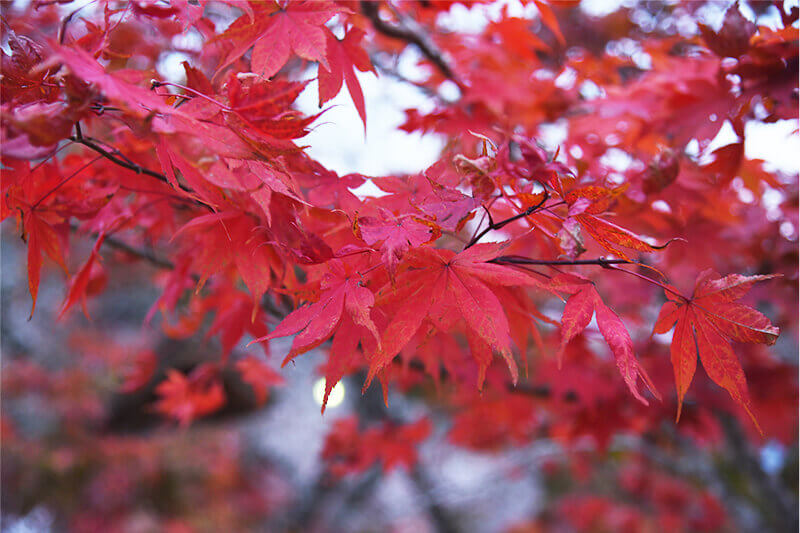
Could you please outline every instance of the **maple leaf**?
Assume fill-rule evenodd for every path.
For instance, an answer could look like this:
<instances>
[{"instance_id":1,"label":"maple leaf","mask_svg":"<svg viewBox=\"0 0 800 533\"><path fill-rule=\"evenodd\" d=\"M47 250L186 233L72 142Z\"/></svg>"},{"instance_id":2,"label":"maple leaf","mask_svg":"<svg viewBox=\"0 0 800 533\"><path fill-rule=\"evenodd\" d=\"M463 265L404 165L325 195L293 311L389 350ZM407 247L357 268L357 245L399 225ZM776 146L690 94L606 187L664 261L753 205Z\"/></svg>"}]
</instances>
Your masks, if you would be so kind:
<instances>
[{"instance_id":1,"label":"maple leaf","mask_svg":"<svg viewBox=\"0 0 800 533\"><path fill-rule=\"evenodd\" d=\"M559 42L562 46L566 45L566 41L560 29L557 18L551 8L544 2L540 0L533 0L538 10L543 23L551 30Z\"/></svg>"},{"instance_id":2,"label":"maple leaf","mask_svg":"<svg viewBox=\"0 0 800 533\"><path fill-rule=\"evenodd\" d=\"M23 226L26 232L28 247L27 261L29 290L32 297L32 305L30 316L32 317L35 310L41 273L43 251L62 268L63 272L68 273L58 236L54 228L38 215L36 211L32 209L25 214Z\"/></svg>"},{"instance_id":3,"label":"maple leaf","mask_svg":"<svg viewBox=\"0 0 800 533\"><path fill-rule=\"evenodd\" d=\"M252 46L251 69L265 79L274 76L288 60L291 52L309 61L319 61L323 66L328 67L324 26L327 21L341 10L328 2L306 1L290 2L283 10L276 2L252 3L254 14L245 14L234 21L226 31L215 38L214 42L233 43L233 47L226 54L217 69L217 74L238 59Z\"/></svg>"},{"instance_id":4,"label":"maple leaf","mask_svg":"<svg viewBox=\"0 0 800 533\"><path fill-rule=\"evenodd\" d=\"M180 235L188 234L186 240L193 239L193 261L202 273L202 280L224 268L232 262L238 270L240 275L256 301L268 290L275 273L282 271L281 262L273 248L266 245L260 230L254 223L252 218L237 211L232 210L223 212L197 216L178 230L172 237L174 239Z\"/></svg>"},{"instance_id":5,"label":"maple leaf","mask_svg":"<svg viewBox=\"0 0 800 533\"><path fill-rule=\"evenodd\" d=\"M756 31L756 25L745 18L739 10L738 5L732 4L727 10L720 29L716 32L705 24L698 24L703 39L710 49L721 57L738 57L749 50L751 38Z\"/></svg>"},{"instance_id":6,"label":"maple leaf","mask_svg":"<svg viewBox=\"0 0 800 533\"><path fill-rule=\"evenodd\" d=\"M158 359L156 354L150 350L144 350L136 355L134 359L126 370L124 374L123 382L120 386L120 392L128 394L137 391L146 385L152 378L158 366Z\"/></svg>"},{"instance_id":7,"label":"maple leaf","mask_svg":"<svg viewBox=\"0 0 800 533\"><path fill-rule=\"evenodd\" d=\"M483 342L505 359L514 383L518 381L518 370L512 354L509 324L503 305L490 286L543 286L528 274L513 268L488 262L500 255L504 245L499 243L482 243L467 249L458 254L450 250L426 248L417 249L407 261L411 269L398 283L402 282L403 288L396 297L403 302L384 331L380 350L371 361L365 389L372 379L408 343L427 317L442 330L450 329L459 317L463 319L469 329ZM481 377L490 361L478 357ZM479 387L483 384L480 377Z\"/></svg>"},{"instance_id":8,"label":"maple leaf","mask_svg":"<svg viewBox=\"0 0 800 533\"><path fill-rule=\"evenodd\" d=\"M375 338L375 342L370 342L372 336L367 334L364 327L356 323L349 314L345 314L340 322L332 341L327 362L324 365L325 389L320 413L324 414L330 394L336 384L348 373L359 367L363 360L363 356L358 346L361 342L363 352L373 352L377 347L378 338Z\"/></svg>"},{"instance_id":9,"label":"maple leaf","mask_svg":"<svg viewBox=\"0 0 800 533\"><path fill-rule=\"evenodd\" d=\"M260 308L257 303L247 297L245 293L231 290L227 287L223 287L222 290L215 291L214 296L206 301L206 308L210 308L216 311L215 317L206 334L207 339L219 332L222 346L222 357L226 358L245 333L249 333L255 337L259 337L267 334L264 313Z\"/></svg>"},{"instance_id":10,"label":"maple leaf","mask_svg":"<svg viewBox=\"0 0 800 533\"><path fill-rule=\"evenodd\" d=\"M144 88L125 81L119 73L109 73L87 52L78 48L61 46L56 49L56 54L51 62L61 61L77 77L87 83L94 84L111 103L124 109L132 115L144 117L155 112L171 115L183 115L183 113L169 105L151 91Z\"/></svg>"},{"instance_id":11,"label":"maple leaf","mask_svg":"<svg viewBox=\"0 0 800 533\"><path fill-rule=\"evenodd\" d=\"M188 377L179 371L173 369L167 370L167 379L156 386L155 393L161 398L153 405L156 411L176 419L184 427L197 418L215 412L225 404L225 393L219 377L217 367L212 364L204 364L194 369Z\"/></svg>"},{"instance_id":12,"label":"maple leaf","mask_svg":"<svg viewBox=\"0 0 800 533\"><path fill-rule=\"evenodd\" d=\"M572 294L566 302L561 321L561 342L557 357L560 366L566 345L588 326L593 316L596 315L597 324L601 334L614 355L620 373L633 396L647 406L649 402L642 396L637 387L639 377L656 398L661 399L658 392L644 369L635 357L632 339L620 317L604 303L592 283L577 276L566 274L560 274L551 281L558 290Z\"/></svg>"},{"instance_id":13,"label":"maple leaf","mask_svg":"<svg viewBox=\"0 0 800 533\"><path fill-rule=\"evenodd\" d=\"M681 239L671 239L662 245L654 245L627 229L619 226L597 216L608 208L613 200L624 191L627 186L611 189L595 186L588 186L567 192L564 197L570 206L568 213L572 220L577 221L598 244L608 251L626 260L633 261L621 248L626 248L644 252L651 252L665 249L672 241ZM572 235L577 228L571 221L572 226L564 229Z\"/></svg>"},{"instance_id":14,"label":"maple leaf","mask_svg":"<svg viewBox=\"0 0 800 533\"><path fill-rule=\"evenodd\" d=\"M251 386L255 395L258 404L261 405L266 401L268 393L268 387L276 385L280 385L284 383L283 377L271 368L264 362L260 359L251 355L236 362L236 368L239 372L243 380Z\"/></svg>"},{"instance_id":15,"label":"maple leaf","mask_svg":"<svg viewBox=\"0 0 800 533\"><path fill-rule=\"evenodd\" d=\"M385 423L382 427L369 430L364 438L364 445L374 449L383 463L383 471L388 472L397 467L401 467L408 471L416 463L417 457L416 446L430 434L432 426L428 418L422 418L416 422L400 425Z\"/></svg>"},{"instance_id":16,"label":"maple leaf","mask_svg":"<svg viewBox=\"0 0 800 533\"><path fill-rule=\"evenodd\" d=\"M345 310L355 323L364 326L378 340L380 335L370 316L370 311L375 301L373 293L362 285L360 278L346 276L340 261L334 259L332 272L323 278L321 286L323 292L317 302L299 308L285 317L271 333L251 342L261 342L279 337L297 334L293 341L291 349L282 363L282 367L295 357L318 346L330 337L338 326Z\"/></svg>"},{"instance_id":17,"label":"maple leaf","mask_svg":"<svg viewBox=\"0 0 800 533\"><path fill-rule=\"evenodd\" d=\"M772 325L767 317L751 307L735 302L746 294L755 282L771 279L778 276L772 275L745 276L734 274L722 277L712 270L706 270L698 276L692 298L678 297L677 292L665 291L668 301L662 306L653 333L665 333L675 326L671 347L671 359L674 371L678 398L677 420L679 420L684 397L694 376L698 355L709 378L728 391L732 398L744 408L757 427L761 431L752 409L744 373L740 363L730 345L730 341L774 345L781 330Z\"/></svg>"},{"instance_id":18,"label":"maple leaf","mask_svg":"<svg viewBox=\"0 0 800 533\"><path fill-rule=\"evenodd\" d=\"M281 80L266 80L255 78L239 80L232 73L226 85L231 110L240 117L242 123L250 128L275 139L278 145L280 140L302 137L307 133L306 127L320 115L306 116L290 107L306 86L308 82L292 82Z\"/></svg>"},{"instance_id":19,"label":"maple leaf","mask_svg":"<svg viewBox=\"0 0 800 533\"><path fill-rule=\"evenodd\" d=\"M320 107L338 94L344 81L366 130L366 115L364 97L358 79L355 74L355 69L364 72L375 72L374 68L366 51L361 47L360 43L366 33L362 30L356 27L349 29L342 40L337 39L329 30L325 30L329 66L320 65L318 73L319 90L319 103Z\"/></svg>"},{"instance_id":20,"label":"maple leaf","mask_svg":"<svg viewBox=\"0 0 800 533\"><path fill-rule=\"evenodd\" d=\"M92 275L97 273L99 266L99 252L105 238L105 234L101 232L87 260L78 272L70 281L68 292L58 316L60 318L76 303L80 300L84 314L89 319L88 311L86 305L86 299L90 290L90 283L92 280Z\"/></svg>"},{"instance_id":21,"label":"maple leaf","mask_svg":"<svg viewBox=\"0 0 800 533\"><path fill-rule=\"evenodd\" d=\"M399 466L407 470L413 466L417 458L416 446L430 434L432 427L428 418L422 418L415 422L406 424L397 424L388 422L359 431L357 417L352 417L337 420L326 437L321 457L326 460L331 473L339 476L363 472L380 460L383 464L383 471L387 472Z\"/></svg>"},{"instance_id":22,"label":"maple leaf","mask_svg":"<svg viewBox=\"0 0 800 533\"><path fill-rule=\"evenodd\" d=\"M412 247L417 247L435 240L440 235L431 226L409 215L394 216L391 212L383 208L379 208L379 217L356 217L354 224L354 230L359 237L370 246L378 245L382 253L382 258L392 276L396 271L398 263L405 253Z\"/></svg>"}]
</instances>

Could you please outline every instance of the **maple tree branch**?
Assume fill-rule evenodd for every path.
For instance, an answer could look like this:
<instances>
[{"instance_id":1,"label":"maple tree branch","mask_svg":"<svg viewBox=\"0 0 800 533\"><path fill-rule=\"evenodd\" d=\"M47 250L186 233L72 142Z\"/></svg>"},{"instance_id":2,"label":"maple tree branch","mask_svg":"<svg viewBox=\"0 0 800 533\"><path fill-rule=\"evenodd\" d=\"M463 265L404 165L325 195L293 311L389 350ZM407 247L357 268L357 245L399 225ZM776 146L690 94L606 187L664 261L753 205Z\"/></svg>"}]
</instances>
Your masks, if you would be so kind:
<instances>
[{"instance_id":1,"label":"maple tree branch","mask_svg":"<svg viewBox=\"0 0 800 533\"><path fill-rule=\"evenodd\" d=\"M146 260L155 266L166 269L173 270L175 267L174 263L167 259L158 256L151 250L137 248L126 242L113 236L107 235L104 241L108 246Z\"/></svg>"},{"instance_id":2,"label":"maple tree branch","mask_svg":"<svg viewBox=\"0 0 800 533\"><path fill-rule=\"evenodd\" d=\"M539 398L550 398L554 396L553 392L549 385L540 385L522 382L515 385L508 383L507 386L507 390L512 393ZM578 402L578 394L573 390L566 390L563 395L563 401L570 403Z\"/></svg>"},{"instance_id":3,"label":"maple tree branch","mask_svg":"<svg viewBox=\"0 0 800 533\"><path fill-rule=\"evenodd\" d=\"M630 261L622 259L608 259L602 258L578 260L539 260L516 256L500 256L489 261L490 263L505 264L533 265L554 266L568 266L589 265L605 267L615 264L635 264Z\"/></svg>"},{"instance_id":4,"label":"maple tree branch","mask_svg":"<svg viewBox=\"0 0 800 533\"><path fill-rule=\"evenodd\" d=\"M129 159L117 150L109 151L97 144L90 138L85 138L80 135L76 135L69 138L73 142L83 145L100 154L107 159L120 166L126 168L139 174L147 175L155 178L169 185L167 177L163 174L146 168L134 163ZM186 192L191 192L185 189Z\"/></svg>"},{"instance_id":5,"label":"maple tree branch","mask_svg":"<svg viewBox=\"0 0 800 533\"><path fill-rule=\"evenodd\" d=\"M103 244L116 249L145 260L160 268L167 269L175 269L174 263L168 259L160 257L153 251L136 247L110 234L106 234ZM69 225L71 231L79 232L80 228L77 223L71 222ZM96 239L97 234L94 234Z\"/></svg>"},{"instance_id":6,"label":"maple tree branch","mask_svg":"<svg viewBox=\"0 0 800 533\"><path fill-rule=\"evenodd\" d=\"M633 275L634 276L660 287L666 291L671 293L677 296L688 303L691 300L679 292L669 286L641 274L624 269L611 266L608 266L609 270L613 270Z\"/></svg>"},{"instance_id":7,"label":"maple tree branch","mask_svg":"<svg viewBox=\"0 0 800 533\"><path fill-rule=\"evenodd\" d=\"M185 91L198 97L200 97L216 105L226 111L233 112L234 110L228 106L200 92L180 84L167 81L163 81L152 79L151 82L151 90L164 86L172 86ZM182 96L186 98L184 95L176 95L170 94L167 96Z\"/></svg>"},{"instance_id":8,"label":"maple tree branch","mask_svg":"<svg viewBox=\"0 0 800 533\"><path fill-rule=\"evenodd\" d=\"M790 497L778 487L774 480L763 469L758 457L749 442L736 419L732 415L718 410L716 413L730 450L734 459L733 463L739 470L747 475L755 489L750 492L758 497L762 511L762 517L773 527L780 531L798 531L797 510L792 508Z\"/></svg>"},{"instance_id":9,"label":"maple tree branch","mask_svg":"<svg viewBox=\"0 0 800 533\"><path fill-rule=\"evenodd\" d=\"M58 183L55 187L50 190L33 203L31 207L32 210L39 206L42 202L53 194L64 185L84 170L96 162L101 158L98 156L82 166L71 174Z\"/></svg>"},{"instance_id":10,"label":"maple tree branch","mask_svg":"<svg viewBox=\"0 0 800 533\"><path fill-rule=\"evenodd\" d=\"M83 137L79 123L76 123L76 135L69 137L69 140L77 144L80 144L96 152L105 158L117 165L137 173L152 177L168 185L171 185L167 177L162 173L144 167L135 163L116 148L111 147L107 149L98 144L97 140L90 137ZM181 184L178 184L179 188L188 194L195 194L192 189ZM209 209L213 209L205 203L196 199L190 200L197 205Z\"/></svg>"},{"instance_id":11,"label":"maple tree branch","mask_svg":"<svg viewBox=\"0 0 800 533\"><path fill-rule=\"evenodd\" d=\"M541 208L549 198L549 194L545 188L543 199L538 204L530 206L522 212L501 221L495 222L491 219L491 215L487 209L487 214L489 214L490 223L487 227L471 239L464 249L467 249L475 244L485 235L490 231L500 229L510 223L523 218L532 214L537 210Z\"/></svg>"},{"instance_id":12,"label":"maple tree branch","mask_svg":"<svg viewBox=\"0 0 800 533\"><path fill-rule=\"evenodd\" d=\"M399 25L391 24L380 17L378 3L366 0L362 0L360 4L362 13L371 21L375 30L389 37L400 39L413 44L448 78L454 81L463 92L463 86L446 60L443 53L427 35L418 23L409 17L404 16L397 11Z\"/></svg>"},{"instance_id":13,"label":"maple tree branch","mask_svg":"<svg viewBox=\"0 0 800 533\"><path fill-rule=\"evenodd\" d=\"M175 265L173 262L166 258L161 257L152 250L139 248L128 243L127 242L112 235L107 234L103 242L104 246L108 246L145 260L157 267L169 270L175 270ZM283 319L290 311L276 308L266 295L260 303L261 308L274 317L278 319ZM77 232L80 228L76 223L70 223L70 229ZM200 277L193 274L192 276L195 282L200 282ZM98 234L94 234L95 238Z\"/></svg>"}]
</instances>

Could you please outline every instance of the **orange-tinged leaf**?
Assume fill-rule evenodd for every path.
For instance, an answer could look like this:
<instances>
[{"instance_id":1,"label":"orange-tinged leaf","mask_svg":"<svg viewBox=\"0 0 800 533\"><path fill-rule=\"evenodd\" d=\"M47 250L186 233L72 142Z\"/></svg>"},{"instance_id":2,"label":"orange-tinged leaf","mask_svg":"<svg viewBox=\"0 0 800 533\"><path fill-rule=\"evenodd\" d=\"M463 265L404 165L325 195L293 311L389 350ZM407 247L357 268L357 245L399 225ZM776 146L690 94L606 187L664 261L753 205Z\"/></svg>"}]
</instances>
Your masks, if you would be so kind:
<instances>
[{"instance_id":1,"label":"orange-tinged leaf","mask_svg":"<svg viewBox=\"0 0 800 533\"><path fill-rule=\"evenodd\" d=\"M576 218L591 237L606 250L626 260L632 260L624 251L620 249L622 247L644 252L653 252L663 249L675 239L673 239L662 245L654 245L647 242L643 238L628 230L598 217L588 214L579 214L574 217Z\"/></svg>"}]
</instances>

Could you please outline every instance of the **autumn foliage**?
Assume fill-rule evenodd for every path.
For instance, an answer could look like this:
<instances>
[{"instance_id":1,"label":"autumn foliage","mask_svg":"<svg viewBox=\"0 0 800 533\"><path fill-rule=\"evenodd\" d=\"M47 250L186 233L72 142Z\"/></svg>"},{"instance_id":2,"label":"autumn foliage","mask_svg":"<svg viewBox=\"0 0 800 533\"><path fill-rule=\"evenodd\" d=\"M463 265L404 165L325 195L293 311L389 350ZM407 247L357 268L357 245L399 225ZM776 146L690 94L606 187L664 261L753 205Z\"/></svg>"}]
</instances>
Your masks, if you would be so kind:
<instances>
[{"instance_id":1,"label":"autumn foliage","mask_svg":"<svg viewBox=\"0 0 800 533\"><path fill-rule=\"evenodd\" d=\"M90 324L94 302L114 279L141 268L158 293L140 324L178 342L213 338L214 356L174 366L148 342L117 350L118 342L82 336L77 351L105 351L116 395L151 394L142 411L158 414L170 428L222 416L235 403L230 383L244 384L252 409L264 405L285 385L280 367L317 352L325 385L323 416L331 389L341 380L382 391L381 416L339 418L325 441L322 457L333 479L361 476L377 467L415 472L421 443L444 435L456 447L495 452L549 438L576 458L543 467L548 475L588 480L594 467L585 456L587 444L600 455L626 434L669 449L668 440L713 448L738 435L755 448L770 440L789 446L797 443L797 177L751 155L755 127L791 122L796 137L798 110L798 11L781 2L644 4L593 17L573 1L521 2L523 14L499 7L479 31L457 31L443 20L458 2L186 1L141 0L73 6L68 1L2 5L2 216L5 234L23 239L30 307L8 312L36 316L45 279L64 279L58 324ZM650 498L644 508L625 503L625 496L587 491L563 495L547 513L516 525L517 531L719 531L737 522L710 488L694 486L638 450L612 474L621 494ZM311 129L325 128L328 103L343 90L367 133L372 125L362 85L365 75L399 79L429 96L430 107L406 109L401 130L444 139L438 161L409 175L338 174L310 156L304 138ZM5 395L43 388L56 400L55 376L20 357L2 368ZM114 439L90 444L106 453L161 457L168 445ZM230 479L211 481L239 494L247 471L211 443L192 451L229 466ZM15 461L25 464L24 435L4 413L4 443L12 434ZM426 416L404 416L391 410L401 395L427 406ZM113 523L89 510L68 525L86 531ZM213 528L252 528L246 514L216 516ZM289 505L289 496L252 505L265 517ZM320 111L306 115L294 102L313 89ZM407 79L398 67L400 57L416 57L418 79ZM165 57L182 57L180 70L164 68ZM155 482L137 474L130 486Z\"/></svg>"}]
</instances>

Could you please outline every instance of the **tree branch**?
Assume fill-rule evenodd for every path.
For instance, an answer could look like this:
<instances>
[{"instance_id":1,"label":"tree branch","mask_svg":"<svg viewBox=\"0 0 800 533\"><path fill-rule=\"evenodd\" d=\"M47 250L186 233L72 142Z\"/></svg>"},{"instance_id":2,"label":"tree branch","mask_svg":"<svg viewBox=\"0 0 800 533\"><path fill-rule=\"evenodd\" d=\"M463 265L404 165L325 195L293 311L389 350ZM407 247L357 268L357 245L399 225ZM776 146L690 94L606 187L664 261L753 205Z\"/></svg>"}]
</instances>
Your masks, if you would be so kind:
<instances>
[{"instance_id":1,"label":"tree branch","mask_svg":"<svg viewBox=\"0 0 800 533\"><path fill-rule=\"evenodd\" d=\"M107 159L120 166L126 168L135 172L153 177L166 184L170 182L164 174L148 169L132 162L130 159L123 155L117 150L109 151L97 144L90 138L86 138L79 134L68 138L73 142L83 145L100 154ZM184 188L185 193L191 191ZM76 130L80 133L80 128Z\"/></svg>"},{"instance_id":2,"label":"tree branch","mask_svg":"<svg viewBox=\"0 0 800 533\"><path fill-rule=\"evenodd\" d=\"M750 479L750 494L757 499L763 520L777 531L798 531L797 508L792 506L792 497L779 488L773 479L769 477L763 469L748 440L735 418L729 414L718 411L717 416L723 430L729 449L733 456L733 466Z\"/></svg>"},{"instance_id":3,"label":"tree branch","mask_svg":"<svg viewBox=\"0 0 800 533\"><path fill-rule=\"evenodd\" d=\"M607 259L603 258L579 260L539 260L516 256L500 256L489 261L490 263L503 264L535 265L554 266L587 265L591 265L604 267L615 264L634 264L630 261L622 259Z\"/></svg>"},{"instance_id":4,"label":"tree branch","mask_svg":"<svg viewBox=\"0 0 800 533\"><path fill-rule=\"evenodd\" d=\"M76 134L68 139L75 143L80 144L96 152L105 158L117 165L137 173L146 175L154 178L168 185L171 185L167 177L162 173L151 170L135 163L116 148L107 149L99 145L96 140L82 135L81 129L79 123L76 123ZM186 186L179 184L180 189L188 194L194 195L194 191ZM208 209L212 207L199 200L191 199L194 203Z\"/></svg>"},{"instance_id":5,"label":"tree branch","mask_svg":"<svg viewBox=\"0 0 800 533\"><path fill-rule=\"evenodd\" d=\"M155 266L165 269L174 269L175 267L174 263L164 258L159 257L151 250L140 249L133 246L122 240L110 235L105 236L104 244L108 245L108 246L146 260Z\"/></svg>"},{"instance_id":6,"label":"tree branch","mask_svg":"<svg viewBox=\"0 0 800 533\"><path fill-rule=\"evenodd\" d=\"M467 249L475 244L486 234L490 231L500 229L508 224L517 220L533 214L536 210L540 209L549 198L549 194L545 188L543 199L537 204L529 207L524 211L501 221L495 222L492 220L491 215L488 210L486 211L489 216L489 225L482 231L473 237L465 247L464 249Z\"/></svg>"},{"instance_id":7,"label":"tree branch","mask_svg":"<svg viewBox=\"0 0 800 533\"><path fill-rule=\"evenodd\" d=\"M427 35L424 30L416 21L398 12L399 25L394 25L380 18L378 2L362 0L360 4L362 13L371 21L375 30L387 36L405 41L417 46L420 50L445 76L453 81L463 90L463 86L446 60L443 53Z\"/></svg>"}]
</instances>

